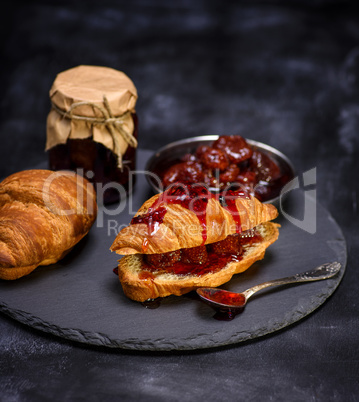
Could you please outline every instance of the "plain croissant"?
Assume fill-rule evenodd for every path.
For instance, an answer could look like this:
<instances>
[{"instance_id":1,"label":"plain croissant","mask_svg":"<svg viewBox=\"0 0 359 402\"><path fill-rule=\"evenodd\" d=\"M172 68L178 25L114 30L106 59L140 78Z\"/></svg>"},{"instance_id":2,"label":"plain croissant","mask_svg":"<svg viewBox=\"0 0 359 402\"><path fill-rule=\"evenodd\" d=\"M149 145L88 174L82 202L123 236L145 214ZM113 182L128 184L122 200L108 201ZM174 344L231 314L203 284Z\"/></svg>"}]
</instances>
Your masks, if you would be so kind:
<instances>
[{"instance_id":1,"label":"plain croissant","mask_svg":"<svg viewBox=\"0 0 359 402\"><path fill-rule=\"evenodd\" d=\"M88 233L96 218L97 212L96 195L92 184L82 177L72 172L63 171L57 172L46 170L25 170L9 176L0 183L0 278L9 280L16 279L28 274L41 265L49 265L57 262L65 255Z\"/></svg>"}]
</instances>

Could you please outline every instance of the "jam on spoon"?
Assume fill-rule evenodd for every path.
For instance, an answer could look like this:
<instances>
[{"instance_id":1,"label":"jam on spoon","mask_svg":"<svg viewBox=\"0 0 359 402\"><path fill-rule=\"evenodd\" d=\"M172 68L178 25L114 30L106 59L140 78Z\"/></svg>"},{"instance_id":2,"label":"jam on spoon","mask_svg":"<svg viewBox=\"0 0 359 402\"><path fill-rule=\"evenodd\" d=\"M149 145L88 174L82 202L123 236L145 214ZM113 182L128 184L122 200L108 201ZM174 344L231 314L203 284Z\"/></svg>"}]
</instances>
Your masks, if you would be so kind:
<instances>
[{"instance_id":1,"label":"jam on spoon","mask_svg":"<svg viewBox=\"0 0 359 402\"><path fill-rule=\"evenodd\" d=\"M341 264L337 262L324 264L312 270L291 276L262 283L246 290L241 293L237 293L215 288L200 288L196 290L201 299L215 309L216 313L215 318L226 320L232 320L238 313L242 312L249 298L255 293L265 288L295 283L308 282L328 279L336 275L341 270Z\"/></svg>"}]
</instances>

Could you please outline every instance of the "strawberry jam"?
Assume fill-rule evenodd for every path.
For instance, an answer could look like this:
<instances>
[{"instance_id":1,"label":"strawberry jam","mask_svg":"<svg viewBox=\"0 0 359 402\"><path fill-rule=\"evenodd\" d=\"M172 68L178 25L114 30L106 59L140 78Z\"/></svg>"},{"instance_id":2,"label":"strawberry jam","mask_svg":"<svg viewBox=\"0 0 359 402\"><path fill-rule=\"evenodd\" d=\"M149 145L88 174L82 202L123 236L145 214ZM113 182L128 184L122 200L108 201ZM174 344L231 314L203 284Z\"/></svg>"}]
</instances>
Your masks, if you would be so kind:
<instances>
[{"instance_id":1,"label":"strawberry jam","mask_svg":"<svg viewBox=\"0 0 359 402\"><path fill-rule=\"evenodd\" d=\"M235 254L224 254L208 253L208 256L206 262L202 264L198 264L188 263L181 260L176 262L172 265L168 266L164 268L158 268L154 266L144 262L143 263L142 269L150 272L156 275L166 273L181 276L189 275L193 276L201 276L205 275L209 273L215 273L219 271L225 267L229 262L240 261L242 258L241 253Z\"/></svg>"},{"instance_id":2,"label":"strawberry jam","mask_svg":"<svg viewBox=\"0 0 359 402\"><path fill-rule=\"evenodd\" d=\"M131 224L138 224L143 223L147 225L149 235L153 235L156 231L158 227L163 221L164 216L167 212L166 208L162 206L155 210L150 210L146 214L137 216L133 218L132 217Z\"/></svg>"},{"instance_id":3,"label":"strawberry jam","mask_svg":"<svg viewBox=\"0 0 359 402\"><path fill-rule=\"evenodd\" d=\"M153 274L152 280L157 275L165 273L181 276L189 275L193 276L202 276L210 273L214 273L218 272L225 267L228 263L241 261L244 252L243 247L248 246L261 241L262 237L258 232L252 230L229 236L224 240L201 247L196 247L192 249L187 249L177 250L177 254L180 250L180 255L176 254L176 259L171 258L173 252L151 255L145 255L142 264L142 271ZM203 258L203 248L206 249L206 258ZM144 275L142 279L149 279L149 276ZM188 260L190 254L193 260ZM194 251L189 254L189 250ZM169 262L166 265L165 261ZM234 244L236 248L233 248Z\"/></svg>"},{"instance_id":4,"label":"strawberry jam","mask_svg":"<svg viewBox=\"0 0 359 402\"><path fill-rule=\"evenodd\" d=\"M224 191L234 184L247 191L263 202L277 197L284 185L294 177L292 170L288 163L255 146L250 144L242 136L227 136L223 135L209 145L200 145L191 153L187 153L181 158L174 158L160 163L156 168L155 172L160 178L164 187L170 186L177 183L204 183L219 192Z\"/></svg>"},{"instance_id":5,"label":"strawberry jam","mask_svg":"<svg viewBox=\"0 0 359 402\"><path fill-rule=\"evenodd\" d=\"M218 303L228 306L238 307L242 307L245 305L246 301L245 297L243 294L239 293L229 292L224 292L220 291L218 292L212 292L210 296L210 299Z\"/></svg>"},{"instance_id":6,"label":"strawberry jam","mask_svg":"<svg viewBox=\"0 0 359 402\"><path fill-rule=\"evenodd\" d=\"M199 293L201 296L203 301L215 310L215 314L212 318L223 321L229 321L234 319L238 314L242 313L246 304L246 298L244 294L227 291L223 291L219 289L213 288L202 288Z\"/></svg>"},{"instance_id":7,"label":"strawberry jam","mask_svg":"<svg viewBox=\"0 0 359 402\"><path fill-rule=\"evenodd\" d=\"M131 220L131 224L138 224L142 223L147 225L148 229L148 236L154 235L163 221L167 210L165 205L177 204L195 213L202 227L202 245L206 243L207 235L206 212L208 201L212 198L218 199L223 207L231 214L236 224L236 230L239 234L241 230L240 217L236 205L236 199L240 197L245 198L249 197L248 193L241 189L233 190L228 190L220 195L211 193L205 185L197 184L180 184L179 183L171 186L156 199L145 214L139 215L135 217ZM143 246L143 252L146 252L148 245L148 239L145 239Z\"/></svg>"},{"instance_id":8,"label":"strawberry jam","mask_svg":"<svg viewBox=\"0 0 359 402\"><path fill-rule=\"evenodd\" d=\"M236 232L239 233L241 232L241 225L240 216L238 212L238 210L236 206L236 199L240 196L244 197L248 197L248 196L243 190L239 189L240 190L228 190L220 195L222 201L221 203L224 208L231 214L236 224Z\"/></svg>"},{"instance_id":9,"label":"strawberry jam","mask_svg":"<svg viewBox=\"0 0 359 402\"><path fill-rule=\"evenodd\" d=\"M154 279L154 275L149 271L145 270L147 271L144 271L140 272L138 276L140 280L146 280L150 279L150 280Z\"/></svg>"}]
</instances>

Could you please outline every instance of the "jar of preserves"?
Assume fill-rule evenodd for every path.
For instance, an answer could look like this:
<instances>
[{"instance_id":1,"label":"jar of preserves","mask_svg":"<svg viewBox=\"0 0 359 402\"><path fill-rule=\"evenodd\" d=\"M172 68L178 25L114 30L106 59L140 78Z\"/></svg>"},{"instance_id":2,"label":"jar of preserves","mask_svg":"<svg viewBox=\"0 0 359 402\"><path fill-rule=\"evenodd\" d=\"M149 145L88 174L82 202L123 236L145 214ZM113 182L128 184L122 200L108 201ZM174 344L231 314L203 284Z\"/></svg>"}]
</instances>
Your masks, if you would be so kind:
<instances>
[{"instance_id":1,"label":"jar of preserves","mask_svg":"<svg viewBox=\"0 0 359 402\"><path fill-rule=\"evenodd\" d=\"M136 150L138 142L138 121L135 109L137 98L137 90L130 78L122 72L108 67L88 66L78 66L58 74L50 90L51 109L47 119L47 137L46 148L49 158L49 166L51 170L73 170L89 179L95 186L99 203L106 204L117 202L128 195L132 190L135 176L130 173L135 170L136 162Z\"/></svg>"}]
</instances>

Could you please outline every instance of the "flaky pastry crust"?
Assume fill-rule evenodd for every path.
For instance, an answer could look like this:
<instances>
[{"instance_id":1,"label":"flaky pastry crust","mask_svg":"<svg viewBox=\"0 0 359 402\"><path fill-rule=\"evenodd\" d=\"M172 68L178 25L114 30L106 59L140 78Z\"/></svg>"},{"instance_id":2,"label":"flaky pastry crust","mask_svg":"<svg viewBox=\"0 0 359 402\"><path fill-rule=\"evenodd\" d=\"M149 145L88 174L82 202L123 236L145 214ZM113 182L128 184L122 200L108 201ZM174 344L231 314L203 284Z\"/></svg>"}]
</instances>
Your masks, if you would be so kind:
<instances>
[{"instance_id":1,"label":"flaky pastry crust","mask_svg":"<svg viewBox=\"0 0 359 402\"><path fill-rule=\"evenodd\" d=\"M127 226L119 232L111 247L111 251L124 255L143 253L143 245L145 238L149 242L145 254L163 253L184 248L189 248L198 246L202 244L203 240L202 234L203 228L198 218L194 212L178 204L166 204L167 211L163 221L153 235L149 235L147 225L142 223ZM205 244L209 244L222 240L231 234L236 233L236 223L233 218L231 213L223 207L217 199L213 198L208 201L206 212L206 231L207 236ZM272 204L263 204L254 197L237 197L236 204L241 223L241 230L245 231L255 227L261 223L275 219L279 215L277 210ZM135 216L145 214L154 202L158 199L159 195L155 195L143 204Z\"/></svg>"},{"instance_id":2,"label":"flaky pastry crust","mask_svg":"<svg viewBox=\"0 0 359 402\"><path fill-rule=\"evenodd\" d=\"M47 170L26 170L14 174L3 180L0 184L0 279L13 280L28 274L41 265L47 265L55 263L70 251L89 231L96 218L97 212L96 195L92 184L82 177L72 172L55 172Z\"/></svg>"}]
</instances>

